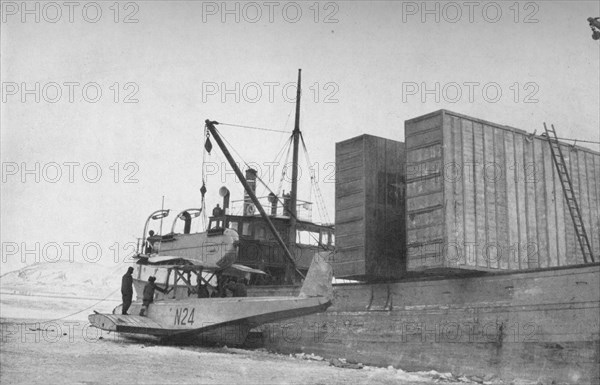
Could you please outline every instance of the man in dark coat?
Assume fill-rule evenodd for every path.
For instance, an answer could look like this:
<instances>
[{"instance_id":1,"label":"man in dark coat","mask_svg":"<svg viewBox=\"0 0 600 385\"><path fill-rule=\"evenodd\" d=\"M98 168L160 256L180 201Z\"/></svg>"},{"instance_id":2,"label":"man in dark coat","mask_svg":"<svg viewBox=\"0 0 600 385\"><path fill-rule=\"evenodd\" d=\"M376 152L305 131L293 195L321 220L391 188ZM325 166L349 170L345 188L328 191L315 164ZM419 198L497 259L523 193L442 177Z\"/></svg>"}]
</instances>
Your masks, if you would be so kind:
<instances>
[{"instance_id":1,"label":"man in dark coat","mask_svg":"<svg viewBox=\"0 0 600 385\"><path fill-rule=\"evenodd\" d=\"M144 316L150 304L154 299L154 293L156 289L164 294L170 293L171 289L167 290L159 287L155 284L156 277L151 276L148 278L148 282L145 286L143 292L143 304L142 308L140 312L140 316Z\"/></svg>"},{"instance_id":2,"label":"man in dark coat","mask_svg":"<svg viewBox=\"0 0 600 385\"><path fill-rule=\"evenodd\" d=\"M232 277L228 283L226 284L225 288L231 291L233 297L246 297L247 295L247 290L245 285L241 279L238 283L238 279L236 277Z\"/></svg>"},{"instance_id":3,"label":"man in dark coat","mask_svg":"<svg viewBox=\"0 0 600 385\"><path fill-rule=\"evenodd\" d=\"M122 294L122 314L127 316L127 312L132 302L133 290L133 279L132 274L134 270L134 267L129 267L126 273L123 275L122 280L121 292Z\"/></svg>"}]
</instances>

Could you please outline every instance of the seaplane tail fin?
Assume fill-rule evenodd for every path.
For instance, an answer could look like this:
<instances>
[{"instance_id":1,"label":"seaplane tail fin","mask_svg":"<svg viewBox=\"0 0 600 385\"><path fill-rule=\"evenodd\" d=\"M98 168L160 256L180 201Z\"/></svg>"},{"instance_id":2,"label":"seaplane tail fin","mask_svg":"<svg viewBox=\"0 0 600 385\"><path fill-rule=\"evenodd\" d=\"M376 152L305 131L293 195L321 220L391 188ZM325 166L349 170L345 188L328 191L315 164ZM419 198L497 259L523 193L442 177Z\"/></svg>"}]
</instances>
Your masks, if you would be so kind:
<instances>
[{"instance_id":1,"label":"seaplane tail fin","mask_svg":"<svg viewBox=\"0 0 600 385\"><path fill-rule=\"evenodd\" d=\"M307 274L300 292L300 297L313 297L320 296L328 298L330 301L333 297L333 290L332 286L333 272L332 265L327 261L331 260L333 253L331 250L326 252L319 252L315 254Z\"/></svg>"}]
</instances>

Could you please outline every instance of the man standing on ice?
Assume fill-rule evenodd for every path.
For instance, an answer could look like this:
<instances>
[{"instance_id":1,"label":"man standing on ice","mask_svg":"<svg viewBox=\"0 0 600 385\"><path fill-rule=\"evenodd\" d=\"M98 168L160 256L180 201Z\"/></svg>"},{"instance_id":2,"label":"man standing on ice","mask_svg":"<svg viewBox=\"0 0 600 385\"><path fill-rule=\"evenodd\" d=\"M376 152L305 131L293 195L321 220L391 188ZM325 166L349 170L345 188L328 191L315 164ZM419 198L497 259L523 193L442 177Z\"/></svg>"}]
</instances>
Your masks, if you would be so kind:
<instances>
[{"instance_id":1,"label":"man standing on ice","mask_svg":"<svg viewBox=\"0 0 600 385\"><path fill-rule=\"evenodd\" d=\"M163 293L163 294L167 294L170 290L163 289L159 287L155 284L156 277L151 276L148 278L148 282L145 286L143 292L143 305L140 312L140 316L145 316L150 303L152 303L154 299L154 291L157 290Z\"/></svg>"},{"instance_id":2,"label":"man standing on ice","mask_svg":"<svg viewBox=\"0 0 600 385\"><path fill-rule=\"evenodd\" d=\"M132 275L134 268L130 266L125 274L123 275L122 280L121 292L122 294L122 314L127 316L127 312L132 302L133 289L132 284L133 286L133 279Z\"/></svg>"}]
</instances>

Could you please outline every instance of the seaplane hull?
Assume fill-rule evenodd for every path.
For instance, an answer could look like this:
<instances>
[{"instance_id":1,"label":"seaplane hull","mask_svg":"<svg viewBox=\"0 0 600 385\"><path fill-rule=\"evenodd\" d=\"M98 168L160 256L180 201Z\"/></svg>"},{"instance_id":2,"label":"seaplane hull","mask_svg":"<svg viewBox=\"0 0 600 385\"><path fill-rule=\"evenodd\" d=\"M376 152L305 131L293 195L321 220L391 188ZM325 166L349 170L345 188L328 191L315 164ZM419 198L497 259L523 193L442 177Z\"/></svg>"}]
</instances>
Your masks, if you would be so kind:
<instances>
[{"instance_id":1,"label":"seaplane hull","mask_svg":"<svg viewBox=\"0 0 600 385\"><path fill-rule=\"evenodd\" d=\"M138 316L141 303L134 303L129 310L131 315L109 314L93 314L88 317L92 325L103 330L131 334L141 334L173 339L182 341L215 342L230 344L242 344L250 330L262 324L303 316L325 311L332 303L324 297L271 297L267 298L255 297L240 298L194 299L174 301L165 301L153 303L149 308L147 316ZM120 311L120 306L115 311Z\"/></svg>"},{"instance_id":2,"label":"seaplane hull","mask_svg":"<svg viewBox=\"0 0 600 385\"><path fill-rule=\"evenodd\" d=\"M157 300L150 305L144 316L138 316L143 303L135 301L128 310L129 315L121 315L121 305L114 309L112 314L92 313L88 318L92 326L109 331L132 334L142 334L188 342L222 342L228 344L242 344L250 330L262 324L298 317L325 311L330 305L333 297L332 286L332 270L324 255L316 254L313 260L299 296L295 297L244 297L167 299Z\"/></svg>"}]
</instances>

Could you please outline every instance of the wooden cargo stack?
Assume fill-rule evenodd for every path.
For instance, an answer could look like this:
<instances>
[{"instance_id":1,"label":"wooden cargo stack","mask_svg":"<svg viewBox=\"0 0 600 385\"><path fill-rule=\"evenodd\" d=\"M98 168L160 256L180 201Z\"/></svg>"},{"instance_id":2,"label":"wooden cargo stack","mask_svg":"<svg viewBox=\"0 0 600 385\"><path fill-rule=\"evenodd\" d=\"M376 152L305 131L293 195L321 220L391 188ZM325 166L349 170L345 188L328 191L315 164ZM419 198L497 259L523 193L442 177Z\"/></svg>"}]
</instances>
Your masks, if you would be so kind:
<instances>
[{"instance_id":1,"label":"wooden cargo stack","mask_svg":"<svg viewBox=\"0 0 600 385\"><path fill-rule=\"evenodd\" d=\"M336 277L371 281L398 278L405 270L405 220L404 143L369 135L363 135L336 144L336 253L334 265L334 273Z\"/></svg>"},{"instance_id":2,"label":"wooden cargo stack","mask_svg":"<svg viewBox=\"0 0 600 385\"><path fill-rule=\"evenodd\" d=\"M408 270L508 270L570 265L584 262L546 138L508 127L443 110L406 121L407 233ZM562 148L594 255L600 255L600 153L581 147L564 144Z\"/></svg>"}]
</instances>

